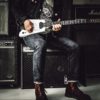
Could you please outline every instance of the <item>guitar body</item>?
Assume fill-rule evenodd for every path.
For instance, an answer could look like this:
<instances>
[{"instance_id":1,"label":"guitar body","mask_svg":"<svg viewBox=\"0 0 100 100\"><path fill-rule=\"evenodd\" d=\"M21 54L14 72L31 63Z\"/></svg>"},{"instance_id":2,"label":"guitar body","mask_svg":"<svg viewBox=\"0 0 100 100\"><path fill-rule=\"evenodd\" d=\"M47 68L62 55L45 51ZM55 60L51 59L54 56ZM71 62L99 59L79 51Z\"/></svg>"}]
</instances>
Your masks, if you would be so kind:
<instances>
[{"instance_id":1,"label":"guitar body","mask_svg":"<svg viewBox=\"0 0 100 100\"><path fill-rule=\"evenodd\" d=\"M33 24L34 25L34 29L33 32L30 33L26 30L22 29L19 33L19 37L25 37L33 34L45 32L46 28L45 26L44 28L45 20L41 19L30 19L30 20Z\"/></svg>"}]
</instances>

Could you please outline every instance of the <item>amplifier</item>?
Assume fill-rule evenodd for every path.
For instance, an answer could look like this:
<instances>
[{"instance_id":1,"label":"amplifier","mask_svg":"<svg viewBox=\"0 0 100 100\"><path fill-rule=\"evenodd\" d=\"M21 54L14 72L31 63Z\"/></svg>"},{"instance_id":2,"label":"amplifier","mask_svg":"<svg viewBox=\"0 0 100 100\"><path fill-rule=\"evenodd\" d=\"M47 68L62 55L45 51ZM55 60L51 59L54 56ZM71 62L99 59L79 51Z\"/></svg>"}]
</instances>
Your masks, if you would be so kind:
<instances>
[{"instance_id":1,"label":"amplifier","mask_svg":"<svg viewBox=\"0 0 100 100\"><path fill-rule=\"evenodd\" d=\"M85 73L87 77L91 77L92 76L96 77L100 76L100 67L99 69L100 63L99 64L100 56L100 52L99 54L100 48L100 23L96 22L98 23L93 24L95 23L86 24L88 23L81 25L81 24L73 26L73 39L80 45L81 51L80 50L81 54L82 61L81 66L82 66L86 69ZM74 8L74 18L77 19L77 18L79 19L83 18L88 19L95 19L95 20L100 21L96 19L98 19L100 18L100 5L75 5Z\"/></svg>"},{"instance_id":2,"label":"amplifier","mask_svg":"<svg viewBox=\"0 0 100 100\"><path fill-rule=\"evenodd\" d=\"M100 16L100 6L94 5L87 5L89 6L85 5L86 6L80 5L82 6L74 6L74 13L73 17L76 19L94 19L95 21L95 23L88 23L76 25L73 26L73 30L74 30L73 32L77 34L73 34L75 40L81 45L93 45L100 44L100 26L99 28L100 24L100 18L99 20Z\"/></svg>"},{"instance_id":3,"label":"amplifier","mask_svg":"<svg viewBox=\"0 0 100 100\"><path fill-rule=\"evenodd\" d=\"M18 79L17 74L17 69L18 71L17 66L18 68L17 63L17 41L16 43L14 39L0 39L0 86L5 85L9 86L13 85L11 86L16 85L17 85L18 80L17 77Z\"/></svg>"},{"instance_id":4,"label":"amplifier","mask_svg":"<svg viewBox=\"0 0 100 100\"><path fill-rule=\"evenodd\" d=\"M78 6L79 5L75 6L74 13L75 13L74 16L76 18L87 18L85 19L90 18L95 18L93 19L98 18L99 20L100 16L100 6L98 5L87 5L89 6L86 5L82 6L84 5Z\"/></svg>"},{"instance_id":5,"label":"amplifier","mask_svg":"<svg viewBox=\"0 0 100 100\"><path fill-rule=\"evenodd\" d=\"M65 73L64 69L68 66L67 63L68 65L67 60L67 58L65 54L65 53L62 52L58 50L47 49L46 58L45 67L44 80L46 87L52 87L50 86L56 87L60 87L64 86L64 77ZM32 59L34 52L34 50L32 50L28 47L24 45L24 47L22 44L21 49L21 64L22 62L21 67L21 88L33 88L33 79L32 64Z\"/></svg>"}]
</instances>

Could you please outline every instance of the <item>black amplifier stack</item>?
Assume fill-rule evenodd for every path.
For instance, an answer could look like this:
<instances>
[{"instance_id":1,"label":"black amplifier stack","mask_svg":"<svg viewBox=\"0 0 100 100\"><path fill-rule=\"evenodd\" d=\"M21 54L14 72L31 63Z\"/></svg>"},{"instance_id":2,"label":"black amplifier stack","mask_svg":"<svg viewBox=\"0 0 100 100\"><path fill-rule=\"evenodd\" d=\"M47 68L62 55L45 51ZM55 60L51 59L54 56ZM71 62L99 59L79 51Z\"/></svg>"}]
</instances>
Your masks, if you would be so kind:
<instances>
[{"instance_id":1,"label":"black amplifier stack","mask_svg":"<svg viewBox=\"0 0 100 100\"><path fill-rule=\"evenodd\" d=\"M81 57L81 68L85 68L85 73L86 77L100 77L100 66L99 68L100 64L100 1L98 0L86 0L88 1L82 0L74 0L73 3L73 18L78 19L87 19L92 20L93 18L94 22L95 23L88 23L76 25L73 26L73 39L80 45L81 53L80 51Z\"/></svg>"},{"instance_id":2,"label":"black amplifier stack","mask_svg":"<svg viewBox=\"0 0 100 100\"><path fill-rule=\"evenodd\" d=\"M17 40L14 38L0 38L0 86L17 86L18 84L18 53L17 49L18 51L17 46Z\"/></svg>"}]
</instances>

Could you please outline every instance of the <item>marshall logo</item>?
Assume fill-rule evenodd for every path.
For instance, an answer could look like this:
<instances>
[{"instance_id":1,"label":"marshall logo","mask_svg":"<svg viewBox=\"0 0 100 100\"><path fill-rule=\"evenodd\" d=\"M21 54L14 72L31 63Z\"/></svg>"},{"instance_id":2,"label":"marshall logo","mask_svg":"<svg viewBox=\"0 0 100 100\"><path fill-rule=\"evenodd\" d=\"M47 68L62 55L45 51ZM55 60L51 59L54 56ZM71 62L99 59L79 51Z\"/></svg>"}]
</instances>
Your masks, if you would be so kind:
<instances>
[{"instance_id":1,"label":"marshall logo","mask_svg":"<svg viewBox=\"0 0 100 100\"><path fill-rule=\"evenodd\" d=\"M90 11L89 14L90 15L100 15L100 11L97 11L94 9Z\"/></svg>"}]
</instances>

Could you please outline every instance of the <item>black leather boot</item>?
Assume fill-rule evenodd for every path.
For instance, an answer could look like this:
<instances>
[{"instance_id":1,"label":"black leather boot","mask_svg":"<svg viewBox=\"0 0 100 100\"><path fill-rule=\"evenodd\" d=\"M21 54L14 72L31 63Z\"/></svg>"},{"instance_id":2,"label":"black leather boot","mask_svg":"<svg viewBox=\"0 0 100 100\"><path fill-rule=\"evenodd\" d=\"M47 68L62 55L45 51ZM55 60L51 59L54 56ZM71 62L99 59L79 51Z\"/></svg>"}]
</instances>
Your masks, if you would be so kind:
<instances>
[{"instance_id":1,"label":"black leather boot","mask_svg":"<svg viewBox=\"0 0 100 100\"><path fill-rule=\"evenodd\" d=\"M35 90L36 100L48 100L47 95L46 97L45 90L43 84L35 84Z\"/></svg>"},{"instance_id":2,"label":"black leather boot","mask_svg":"<svg viewBox=\"0 0 100 100\"><path fill-rule=\"evenodd\" d=\"M68 97L74 98L78 100L91 100L90 96L86 94L85 94L78 88L77 83L78 82L69 82L67 85L65 93L65 96Z\"/></svg>"}]
</instances>

